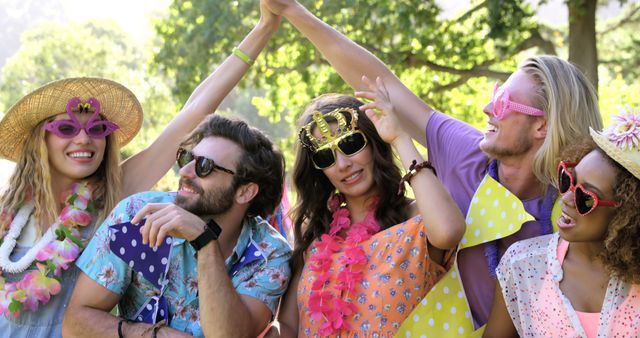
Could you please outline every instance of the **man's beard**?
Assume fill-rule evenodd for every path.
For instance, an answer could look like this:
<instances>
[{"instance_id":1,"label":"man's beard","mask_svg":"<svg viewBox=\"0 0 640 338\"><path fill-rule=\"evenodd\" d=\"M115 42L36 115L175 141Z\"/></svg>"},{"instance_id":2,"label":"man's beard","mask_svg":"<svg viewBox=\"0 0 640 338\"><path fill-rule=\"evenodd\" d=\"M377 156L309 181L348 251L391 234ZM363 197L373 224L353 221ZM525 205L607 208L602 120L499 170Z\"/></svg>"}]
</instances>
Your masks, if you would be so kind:
<instances>
[{"instance_id":1,"label":"man's beard","mask_svg":"<svg viewBox=\"0 0 640 338\"><path fill-rule=\"evenodd\" d=\"M205 191L200 187L195 185L193 181L186 179L181 179L180 186L186 183L190 188L194 190L199 194L198 197L188 198L178 195L175 202L176 205L198 216L213 215L218 215L224 213L230 209L233 203L235 192L235 188L232 183L226 188L221 188Z\"/></svg>"},{"instance_id":2,"label":"man's beard","mask_svg":"<svg viewBox=\"0 0 640 338\"><path fill-rule=\"evenodd\" d=\"M521 134L517 141L511 144L509 148L503 146L499 146L494 143L492 144L488 144L485 142L480 142L480 149L484 152L491 158L500 160L500 159L522 155L530 151L533 146L532 140L525 135Z\"/></svg>"}]
</instances>

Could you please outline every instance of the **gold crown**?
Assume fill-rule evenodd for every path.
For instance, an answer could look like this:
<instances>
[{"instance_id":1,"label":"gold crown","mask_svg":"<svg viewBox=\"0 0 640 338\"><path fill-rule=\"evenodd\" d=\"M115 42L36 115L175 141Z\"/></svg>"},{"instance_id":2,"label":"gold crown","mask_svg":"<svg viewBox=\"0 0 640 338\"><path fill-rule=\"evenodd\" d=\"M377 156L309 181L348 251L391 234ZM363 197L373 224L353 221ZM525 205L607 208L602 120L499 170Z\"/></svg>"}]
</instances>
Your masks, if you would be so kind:
<instances>
[{"instance_id":1,"label":"gold crown","mask_svg":"<svg viewBox=\"0 0 640 338\"><path fill-rule=\"evenodd\" d=\"M357 129L358 113L355 109L347 107L341 107L323 115L320 111L315 111L311 114L312 120L300 129L299 138L302 145L314 152L329 145L336 140L348 134L352 134ZM334 133L327 119L331 117L336 120L338 127ZM319 129L321 136L317 139L312 133L314 126ZM344 113L347 113L351 115L350 123L348 123Z\"/></svg>"}]
</instances>

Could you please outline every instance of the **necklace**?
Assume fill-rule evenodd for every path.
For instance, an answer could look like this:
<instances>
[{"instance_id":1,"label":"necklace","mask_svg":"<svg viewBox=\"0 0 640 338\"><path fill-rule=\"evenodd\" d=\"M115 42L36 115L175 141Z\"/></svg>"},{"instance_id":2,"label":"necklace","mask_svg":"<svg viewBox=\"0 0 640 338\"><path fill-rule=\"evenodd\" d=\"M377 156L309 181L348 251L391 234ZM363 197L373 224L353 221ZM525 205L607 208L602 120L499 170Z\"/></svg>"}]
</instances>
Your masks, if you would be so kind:
<instances>
[{"instance_id":1,"label":"necklace","mask_svg":"<svg viewBox=\"0 0 640 338\"><path fill-rule=\"evenodd\" d=\"M322 322L318 332L325 337L337 331L350 329L350 325L345 319L355 313L357 308L351 301L350 295L354 295L357 287L363 280L363 271L368 261L365 251L358 244L368 239L380 230L374 214L377 205L377 201L373 203L363 221L355 224L351 224L349 211L341 201L339 195L333 195L330 199L328 204L333 213L333 217L328 234L323 234L315 246L317 250L310 258L310 270L317 272L317 279L312 283L309 304L309 316L314 320ZM333 262L333 255L341 250L341 243L345 244L345 248L338 260L344 268L337 273L336 283L330 288L329 281L332 274L330 268ZM338 235L343 230L347 230L345 239Z\"/></svg>"},{"instance_id":2,"label":"necklace","mask_svg":"<svg viewBox=\"0 0 640 338\"><path fill-rule=\"evenodd\" d=\"M49 228L38 242L21 258L16 262L10 261L10 256L23 229L28 222L34 208L34 202L29 202L21 208L13 219L0 247L0 314L18 317L23 310L36 311L40 303L44 304L48 302L52 296L58 294L61 288L59 280L63 270L67 270L77 257L84 246L82 242L78 227L90 225L93 218L92 214L95 210L92 199L92 188L86 183L80 183L73 186L57 221ZM14 274L23 272L35 264L37 268L25 274L18 282L6 282L2 274L5 272Z\"/></svg>"},{"instance_id":3,"label":"necklace","mask_svg":"<svg viewBox=\"0 0 640 338\"><path fill-rule=\"evenodd\" d=\"M540 217L538 222L541 224L541 233L537 235L549 234L553 232L553 227L551 222L552 212L556 198L556 188L549 186L540 211ZM496 241L487 242L484 251L490 275L494 280L496 278L496 269L500 260L498 249L498 245ZM498 160L492 160L489 164L487 172L489 176L499 183L498 170Z\"/></svg>"}]
</instances>

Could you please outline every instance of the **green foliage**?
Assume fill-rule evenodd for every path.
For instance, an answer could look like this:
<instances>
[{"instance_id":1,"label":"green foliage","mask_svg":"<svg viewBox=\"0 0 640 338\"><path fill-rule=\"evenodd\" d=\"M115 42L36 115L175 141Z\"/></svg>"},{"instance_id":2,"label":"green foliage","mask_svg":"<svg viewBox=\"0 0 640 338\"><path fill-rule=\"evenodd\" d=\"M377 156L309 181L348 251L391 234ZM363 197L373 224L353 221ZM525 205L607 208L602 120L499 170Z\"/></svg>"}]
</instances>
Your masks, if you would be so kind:
<instances>
[{"instance_id":1,"label":"green foliage","mask_svg":"<svg viewBox=\"0 0 640 338\"><path fill-rule=\"evenodd\" d=\"M68 77L89 76L108 78L123 84L133 92L141 102L145 113L142 129L136 138L123 149L123 159L149 145L179 109L173 100L165 78L150 71L148 66L151 61L151 49L136 43L113 21L92 21L65 26L53 23L47 23L25 32L22 37L22 45L13 57L8 60L0 74L0 111L5 111L27 93L48 82ZM175 189L175 180L170 177L158 186L162 190Z\"/></svg>"},{"instance_id":2,"label":"green foliage","mask_svg":"<svg viewBox=\"0 0 640 338\"><path fill-rule=\"evenodd\" d=\"M601 64L606 67L604 70L608 72L610 77L623 79L629 83L636 83L640 75L640 52L640 36L633 33L640 31L640 2L628 7L619 20L615 19L603 27L603 33L599 35L598 48Z\"/></svg>"},{"instance_id":3,"label":"green foliage","mask_svg":"<svg viewBox=\"0 0 640 338\"><path fill-rule=\"evenodd\" d=\"M509 54L517 44L521 43L530 33L526 31L537 29L538 25L532 16L536 13L529 5L520 0L487 0L485 2L487 7L488 15L479 18L478 22L490 26L490 32L488 36L496 41L496 46L498 51L503 54Z\"/></svg>"},{"instance_id":4,"label":"green foliage","mask_svg":"<svg viewBox=\"0 0 640 338\"><path fill-rule=\"evenodd\" d=\"M504 19L491 26L486 3L466 16L443 21L439 18L440 10L434 1L403 0L399 1L345 0L341 1L302 1L305 5L330 25L334 26L385 61L412 90L435 107L474 124L482 120L481 108L488 99L492 80L480 79L468 80L479 75L488 75L503 80L516 64L514 56L518 51L514 46L528 37L518 33L530 29L535 24L526 18L532 14L530 9L517 7L518 2L511 2L510 12L501 14ZM257 1L233 1L201 0L197 1L174 1L167 17L156 25L163 44L155 59L159 68L176 79L174 92L180 101L186 99L193 88L240 42L260 17ZM252 101L261 115L269 117L271 121L284 120L292 126L306 104L314 97L327 92L352 93L350 89L307 41L289 23L283 23L280 31L275 35L264 53L247 76L250 82L242 85L264 89L264 95L254 97ZM498 37L500 41L491 39L490 35ZM498 50L497 46L509 52Z\"/></svg>"}]
</instances>

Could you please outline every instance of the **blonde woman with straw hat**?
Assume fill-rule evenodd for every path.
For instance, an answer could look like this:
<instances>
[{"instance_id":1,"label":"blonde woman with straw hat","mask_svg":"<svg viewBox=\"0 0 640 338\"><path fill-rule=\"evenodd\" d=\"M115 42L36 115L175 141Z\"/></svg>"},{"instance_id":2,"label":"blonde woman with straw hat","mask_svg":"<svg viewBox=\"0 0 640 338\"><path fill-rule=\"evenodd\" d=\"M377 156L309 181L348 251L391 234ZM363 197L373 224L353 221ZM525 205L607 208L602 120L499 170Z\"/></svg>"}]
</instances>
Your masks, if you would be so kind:
<instances>
[{"instance_id":1,"label":"blonde woman with straw hat","mask_svg":"<svg viewBox=\"0 0 640 338\"><path fill-rule=\"evenodd\" d=\"M591 131L591 137L571 145L563 153L562 161L558 164L558 190L561 196L562 214L556 221L560 232L519 242L511 246L503 257L497 270L498 282L494 305L485 333L485 337L604 337L640 337L640 116L638 111L624 113L615 117L613 124L602 132Z\"/></svg>"},{"instance_id":2,"label":"blonde woman with straw hat","mask_svg":"<svg viewBox=\"0 0 640 338\"><path fill-rule=\"evenodd\" d=\"M180 142L204 117L215 110L223 99L242 77L278 27L279 17L269 15L262 17L256 26L220 67L197 87L181 111L149 147L120 164L119 149L133 139L142 125L142 107L132 92L116 82L97 78L70 78L49 83L27 95L10 108L0 123L0 157L15 161L17 165L8 186L0 197L0 332L11 337L60 337L64 311L78 274L74 262L94 230L121 198L151 188L172 166Z\"/></svg>"}]
</instances>

